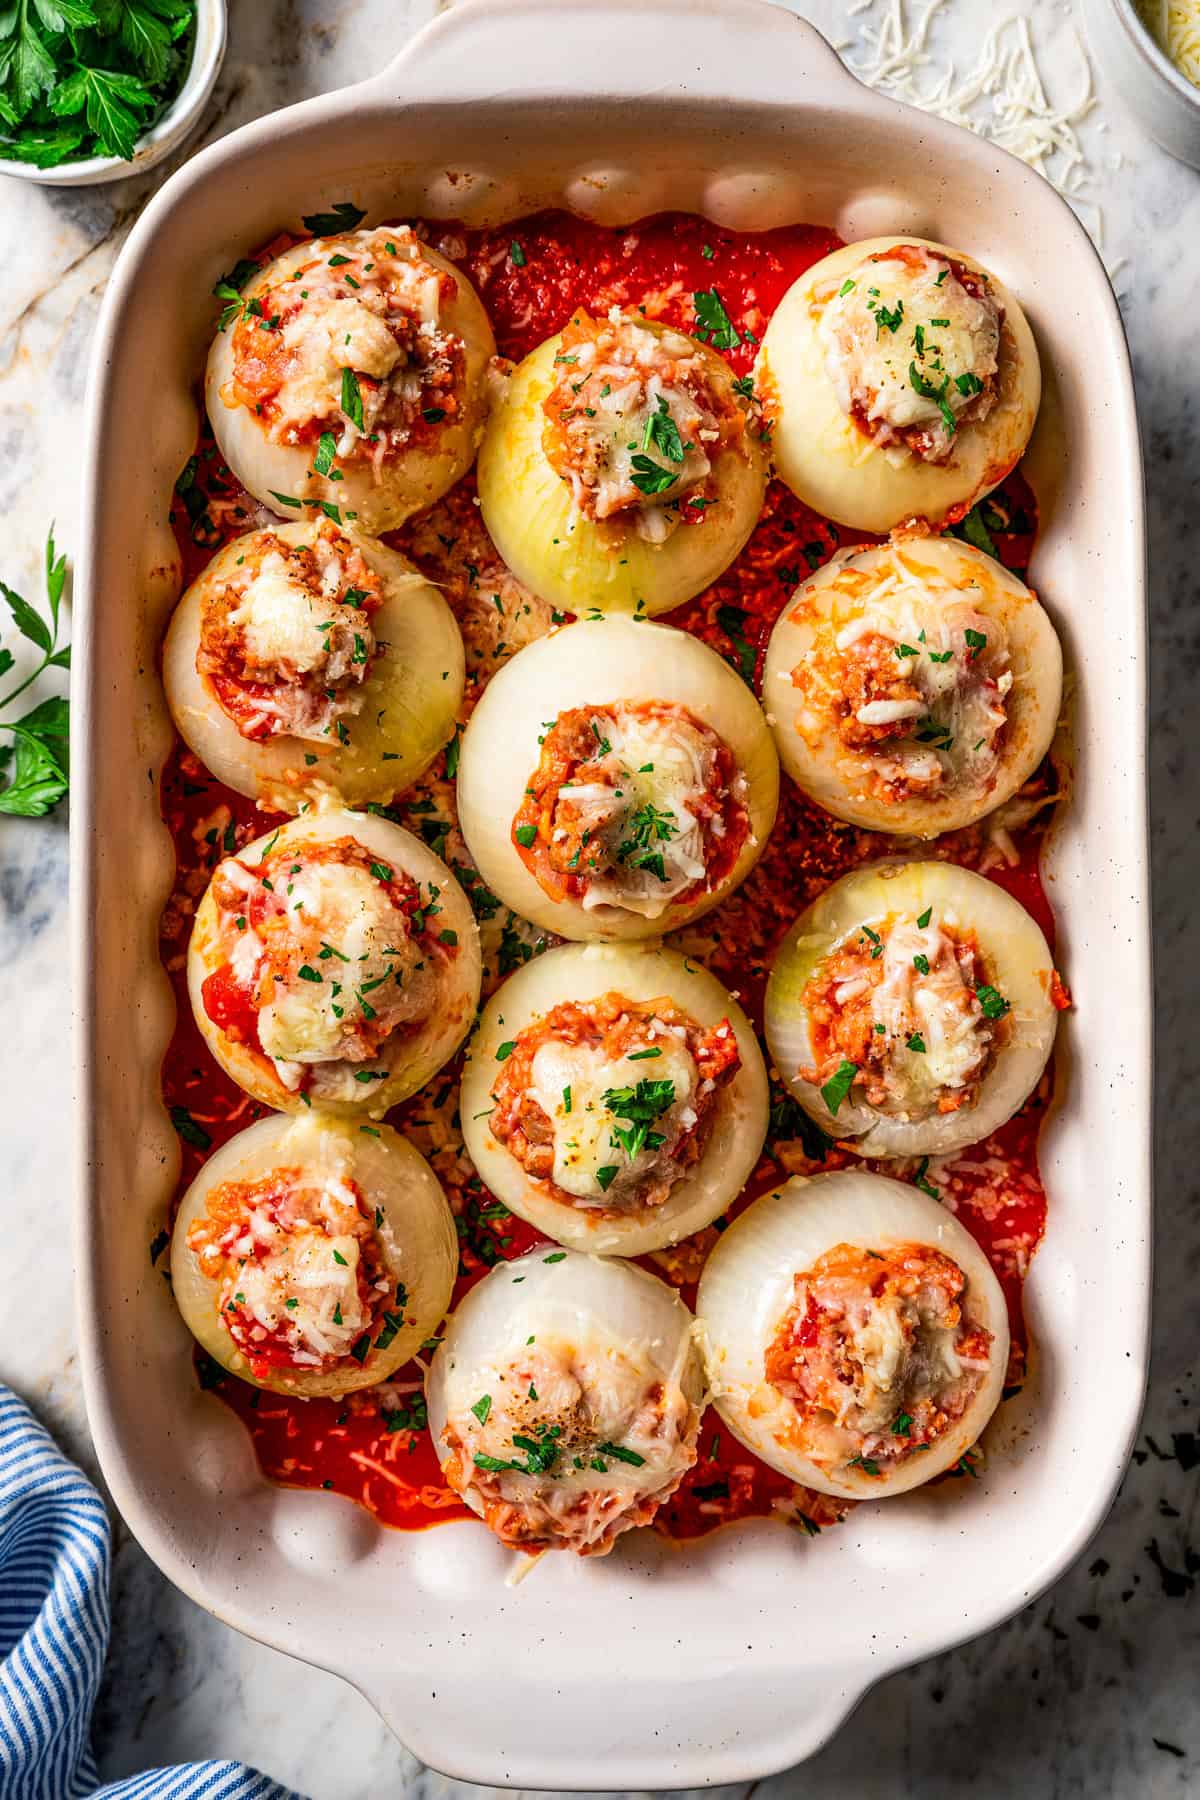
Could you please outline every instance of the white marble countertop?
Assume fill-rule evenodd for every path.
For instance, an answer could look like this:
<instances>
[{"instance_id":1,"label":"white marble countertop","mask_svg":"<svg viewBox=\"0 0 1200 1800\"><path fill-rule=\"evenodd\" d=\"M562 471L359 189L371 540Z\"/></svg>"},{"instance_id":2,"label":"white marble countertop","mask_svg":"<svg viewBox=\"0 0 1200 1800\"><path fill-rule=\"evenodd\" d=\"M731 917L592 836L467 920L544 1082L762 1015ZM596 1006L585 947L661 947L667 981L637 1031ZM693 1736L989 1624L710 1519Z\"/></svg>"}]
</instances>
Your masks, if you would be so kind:
<instances>
[{"instance_id":1,"label":"white marble countertop","mask_svg":"<svg viewBox=\"0 0 1200 1800\"><path fill-rule=\"evenodd\" d=\"M1151 748L1158 1001L1158 1195L1160 1248L1153 1372L1144 1436L1120 1497L1098 1539L1055 1589L1007 1625L957 1652L891 1678L874 1691L833 1743L808 1765L763 1785L777 1795L820 1793L829 1800L1025 1796L1032 1800L1200 1794L1200 1620L1195 1593L1200 1425L1193 1371L1200 1216L1196 1203L1198 1054L1193 972L1200 960L1196 679L1200 676L1200 584L1192 558L1200 535L1200 364L1194 351L1200 272L1200 178L1146 143L1102 87L1098 105L1078 131L1096 170L1085 215L1114 271L1133 351L1146 447L1151 541ZM192 1757L240 1756L318 1800L455 1787L419 1768L348 1686L235 1635L173 1591L119 1527L112 1648L96 1725L105 1776ZM80 1394L65 1223L70 1185L69 1144L61 1119L70 1005L66 934L66 821L4 821L0 826L0 1085L4 1098L5 1186L0 1371L87 1466L93 1467ZM100 294L128 226L160 174L107 188L57 192L0 180L0 578L23 592L39 592L41 545L53 515L61 548L78 544L78 449L88 350ZM264 111L367 74L424 18L436 0L231 0L232 42L205 133L210 139ZM950 58L969 68L986 29L1007 12L989 0L945 0L930 37L931 75ZM1025 0L1052 89L1070 98L1081 79L1069 0ZM862 32L883 11L882 0L791 0L835 40L863 49Z\"/></svg>"}]
</instances>

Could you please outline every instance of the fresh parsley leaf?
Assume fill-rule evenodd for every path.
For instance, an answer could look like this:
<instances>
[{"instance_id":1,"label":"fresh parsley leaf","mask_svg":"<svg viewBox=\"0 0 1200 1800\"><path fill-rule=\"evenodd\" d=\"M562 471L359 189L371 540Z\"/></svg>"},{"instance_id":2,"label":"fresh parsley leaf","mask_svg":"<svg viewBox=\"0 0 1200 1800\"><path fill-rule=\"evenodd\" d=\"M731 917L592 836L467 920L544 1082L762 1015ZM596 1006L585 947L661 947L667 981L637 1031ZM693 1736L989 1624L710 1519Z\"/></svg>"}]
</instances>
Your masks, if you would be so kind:
<instances>
[{"instance_id":1,"label":"fresh parsley leaf","mask_svg":"<svg viewBox=\"0 0 1200 1800\"><path fill-rule=\"evenodd\" d=\"M69 709L66 697L52 695L16 718L0 720L0 730L12 733L12 745L3 747L0 764L8 769L8 784L0 792L0 812L29 817L44 816L66 796L69 784ZM57 644L61 605L66 579L66 559L57 552L51 526L45 550L44 569L49 622L17 592L0 581L0 590L18 630L41 654L31 672L0 700L0 711L6 711L47 669L70 667L70 646ZM9 672L15 663L10 650L0 651L0 677Z\"/></svg>"},{"instance_id":2,"label":"fresh parsley leaf","mask_svg":"<svg viewBox=\"0 0 1200 1800\"><path fill-rule=\"evenodd\" d=\"M642 446L643 451L656 447L668 461L683 464L685 452L680 434L665 397L659 396L656 410L647 419Z\"/></svg>"},{"instance_id":3,"label":"fresh parsley leaf","mask_svg":"<svg viewBox=\"0 0 1200 1800\"><path fill-rule=\"evenodd\" d=\"M635 453L631 459L631 479L634 486L643 494L651 496L664 492L678 481L678 474L665 468L644 453Z\"/></svg>"},{"instance_id":4,"label":"fresh parsley leaf","mask_svg":"<svg viewBox=\"0 0 1200 1800\"><path fill-rule=\"evenodd\" d=\"M155 110L156 99L137 75L123 72L79 66L63 81L55 85L50 100L52 111L59 116L69 116L84 111L88 127L95 134L97 154L132 160L136 142L145 122L145 115Z\"/></svg>"},{"instance_id":5,"label":"fresh parsley leaf","mask_svg":"<svg viewBox=\"0 0 1200 1800\"><path fill-rule=\"evenodd\" d=\"M947 397L950 378L947 374L939 387L935 387L921 372L913 360L909 370L910 385L919 396L935 401L938 405L948 433L952 435L957 431L957 419Z\"/></svg>"},{"instance_id":6,"label":"fresh parsley leaf","mask_svg":"<svg viewBox=\"0 0 1200 1800\"><path fill-rule=\"evenodd\" d=\"M992 985L983 985L976 990L976 995L985 1017L991 1020L998 1020L1010 1011L1010 1002Z\"/></svg>"},{"instance_id":7,"label":"fresh parsley leaf","mask_svg":"<svg viewBox=\"0 0 1200 1800\"><path fill-rule=\"evenodd\" d=\"M315 237L319 237L353 231L365 216L365 211L347 201L335 203L330 211L303 216L302 222L307 230Z\"/></svg>"},{"instance_id":8,"label":"fresh parsley leaf","mask_svg":"<svg viewBox=\"0 0 1200 1800\"><path fill-rule=\"evenodd\" d=\"M321 433L313 465L313 472L322 477L329 475L336 457L336 439L333 433L327 431Z\"/></svg>"},{"instance_id":9,"label":"fresh parsley leaf","mask_svg":"<svg viewBox=\"0 0 1200 1800\"><path fill-rule=\"evenodd\" d=\"M984 520L982 506L977 503L957 525L951 528L952 534L967 542L994 558L998 556L997 548ZM967 633L968 645L972 640L972 633Z\"/></svg>"},{"instance_id":10,"label":"fresh parsley leaf","mask_svg":"<svg viewBox=\"0 0 1200 1800\"><path fill-rule=\"evenodd\" d=\"M717 607L716 622L726 635L734 649L740 674L746 683L752 687L757 663L757 649L745 637L745 625L748 615L744 610L730 604L724 603Z\"/></svg>"},{"instance_id":11,"label":"fresh parsley leaf","mask_svg":"<svg viewBox=\"0 0 1200 1800\"><path fill-rule=\"evenodd\" d=\"M832 1077L821 1086L822 1097L830 1112L835 1115L848 1094L858 1072L857 1065L844 1059Z\"/></svg>"},{"instance_id":12,"label":"fresh parsley leaf","mask_svg":"<svg viewBox=\"0 0 1200 1800\"><path fill-rule=\"evenodd\" d=\"M210 1134L194 1120L188 1108L177 1103L170 1108L171 1121L180 1138L185 1142L202 1151L210 1148L212 1141Z\"/></svg>"},{"instance_id":13,"label":"fresh parsley leaf","mask_svg":"<svg viewBox=\"0 0 1200 1800\"><path fill-rule=\"evenodd\" d=\"M354 370L350 368L343 368L341 382L341 410L361 432L364 426L362 398L358 378Z\"/></svg>"},{"instance_id":14,"label":"fresh parsley leaf","mask_svg":"<svg viewBox=\"0 0 1200 1800\"><path fill-rule=\"evenodd\" d=\"M717 290L713 288L693 293L693 303L695 310L695 335L700 341L719 349L732 349L742 341L741 335L735 327Z\"/></svg>"}]
</instances>

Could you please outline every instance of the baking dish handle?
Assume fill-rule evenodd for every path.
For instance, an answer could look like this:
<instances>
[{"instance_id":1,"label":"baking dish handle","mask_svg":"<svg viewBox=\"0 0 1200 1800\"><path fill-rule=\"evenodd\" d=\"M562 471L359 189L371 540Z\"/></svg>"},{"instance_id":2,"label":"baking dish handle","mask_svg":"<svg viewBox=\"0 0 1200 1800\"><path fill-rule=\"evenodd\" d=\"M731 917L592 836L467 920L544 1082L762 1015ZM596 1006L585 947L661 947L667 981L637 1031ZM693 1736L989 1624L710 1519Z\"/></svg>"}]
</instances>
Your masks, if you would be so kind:
<instances>
[{"instance_id":1,"label":"baking dish handle","mask_svg":"<svg viewBox=\"0 0 1200 1800\"><path fill-rule=\"evenodd\" d=\"M362 87L392 98L417 98L413 88L459 102L541 94L595 101L608 92L627 93L629 56L664 71L661 91L703 98L794 102L798 87L859 88L829 44L809 22L766 0L460 0L418 32L393 60Z\"/></svg>"}]
</instances>

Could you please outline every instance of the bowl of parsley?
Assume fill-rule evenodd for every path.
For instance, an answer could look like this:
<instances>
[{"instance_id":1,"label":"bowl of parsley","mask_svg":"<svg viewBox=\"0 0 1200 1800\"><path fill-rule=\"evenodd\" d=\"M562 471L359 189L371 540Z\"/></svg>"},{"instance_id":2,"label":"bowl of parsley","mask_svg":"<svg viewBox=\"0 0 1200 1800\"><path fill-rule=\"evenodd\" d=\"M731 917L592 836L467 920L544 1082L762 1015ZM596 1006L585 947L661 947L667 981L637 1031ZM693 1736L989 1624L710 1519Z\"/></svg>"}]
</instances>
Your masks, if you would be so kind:
<instances>
[{"instance_id":1,"label":"bowl of parsley","mask_svg":"<svg viewBox=\"0 0 1200 1800\"><path fill-rule=\"evenodd\" d=\"M10 0L0 7L0 173L61 187L92 185L143 172L177 149L199 122L216 82L226 45L226 0Z\"/></svg>"}]
</instances>

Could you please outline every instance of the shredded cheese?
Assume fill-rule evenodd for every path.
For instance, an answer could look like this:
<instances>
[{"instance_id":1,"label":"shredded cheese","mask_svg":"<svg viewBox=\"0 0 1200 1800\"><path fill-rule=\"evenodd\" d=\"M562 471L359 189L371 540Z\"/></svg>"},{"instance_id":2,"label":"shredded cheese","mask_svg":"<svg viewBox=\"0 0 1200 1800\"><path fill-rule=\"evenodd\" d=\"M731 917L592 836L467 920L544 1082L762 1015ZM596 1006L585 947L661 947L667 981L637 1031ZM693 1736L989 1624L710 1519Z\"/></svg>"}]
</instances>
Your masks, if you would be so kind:
<instances>
[{"instance_id":1,"label":"shredded cheese","mask_svg":"<svg viewBox=\"0 0 1200 1800\"><path fill-rule=\"evenodd\" d=\"M949 0L927 0L922 10L911 0L864 0L850 15L873 14L859 29L864 54L846 57L851 71L868 85L972 131L1029 163L1084 215L1098 244L1103 245L1103 213L1096 193L1098 177L1077 130L1097 104L1090 61L1078 34L1071 28L1067 34L1079 66L1077 90L1068 101L1055 103L1048 97L1027 15L1015 12L999 19L986 33L974 67L960 76L952 62L939 62L929 48L931 25ZM1197 15L1196 0L1170 6L1171 13ZM1144 11L1162 10L1166 0L1142 0Z\"/></svg>"}]
</instances>

